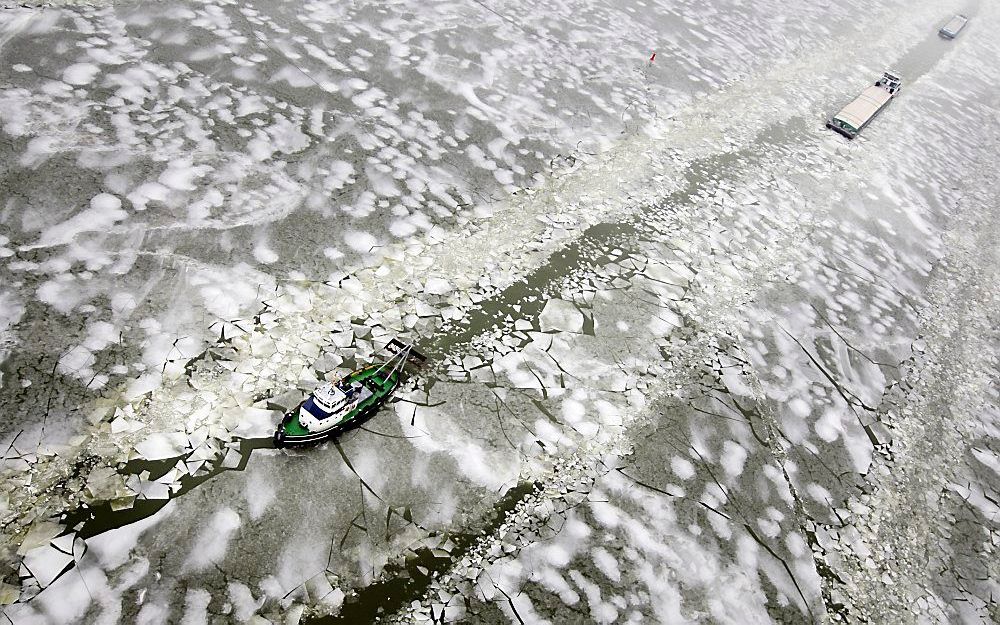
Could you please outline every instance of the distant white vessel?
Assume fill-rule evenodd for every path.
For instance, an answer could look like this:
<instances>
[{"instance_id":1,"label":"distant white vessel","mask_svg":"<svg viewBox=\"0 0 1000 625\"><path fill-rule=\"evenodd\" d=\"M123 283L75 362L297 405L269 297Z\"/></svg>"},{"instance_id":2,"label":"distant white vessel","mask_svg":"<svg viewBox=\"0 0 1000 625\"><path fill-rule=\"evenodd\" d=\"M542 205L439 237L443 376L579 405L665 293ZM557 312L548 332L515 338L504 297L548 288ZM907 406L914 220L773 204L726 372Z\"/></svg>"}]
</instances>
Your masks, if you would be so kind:
<instances>
[{"instance_id":1,"label":"distant white vessel","mask_svg":"<svg viewBox=\"0 0 1000 625\"><path fill-rule=\"evenodd\" d=\"M872 86L867 88L855 99L829 120L825 126L845 136L849 139L853 139L895 96L901 87L901 78L896 74L888 71Z\"/></svg>"},{"instance_id":2,"label":"distant white vessel","mask_svg":"<svg viewBox=\"0 0 1000 625\"><path fill-rule=\"evenodd\" d=\"M961 14L957 14L944 26L939 31L939 35L948 39L954 39L965 26L967 23L969 18L966 16Z\"/></svg>"}]
</instances>

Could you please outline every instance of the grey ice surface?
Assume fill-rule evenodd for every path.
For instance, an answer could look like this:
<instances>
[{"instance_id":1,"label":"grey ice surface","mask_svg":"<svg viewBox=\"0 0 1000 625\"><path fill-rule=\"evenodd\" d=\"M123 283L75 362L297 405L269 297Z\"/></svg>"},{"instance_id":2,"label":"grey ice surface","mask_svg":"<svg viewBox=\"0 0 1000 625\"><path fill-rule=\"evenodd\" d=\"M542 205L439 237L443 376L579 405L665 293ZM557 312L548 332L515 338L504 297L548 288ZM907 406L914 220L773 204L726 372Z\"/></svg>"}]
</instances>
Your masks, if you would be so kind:
<instances>
[{"instance_id":1,"label":"grey ice surface","mask_svg":"<svg viewBox=\"0 0 1000 625\"><path fill-rule=\"evenodd\" d=\"M0 605L12 623L298 623L423 622L546 623L1000 623L1000 409L998 403L1000 99L1000 7L991 2L574 2L244 2L0 3L0 444ZM335 440L302 451L270 448L276 421L318 383L375 360L392 337L413 341L430 359L374 418ZM853 143L822 129L823 119L889 67L904 75L902 94ZM937 39L936 29L957 11L973 18L955 41Z\"/></svg>"}]
</instances>

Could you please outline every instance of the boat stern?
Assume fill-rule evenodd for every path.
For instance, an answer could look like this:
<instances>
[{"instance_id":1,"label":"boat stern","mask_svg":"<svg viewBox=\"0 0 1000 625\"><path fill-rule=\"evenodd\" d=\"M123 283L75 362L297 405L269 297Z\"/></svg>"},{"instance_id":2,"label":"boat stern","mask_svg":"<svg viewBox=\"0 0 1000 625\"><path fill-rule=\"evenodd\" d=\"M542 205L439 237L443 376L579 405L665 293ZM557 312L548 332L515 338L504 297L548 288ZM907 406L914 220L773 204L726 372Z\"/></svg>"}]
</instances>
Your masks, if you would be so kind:
<instances>
[{"instance_id":1,"label":"boat stern","mask_svg":"<svg viewBox=\"0 0 1000 625\"><path fill-rule=\"evenodd\" d=\"M851 127L846 125L839 124L833 117L826 122L826 127L842 135L851 141L857 136L858 132Z\"/></svg>"}]
</instances>

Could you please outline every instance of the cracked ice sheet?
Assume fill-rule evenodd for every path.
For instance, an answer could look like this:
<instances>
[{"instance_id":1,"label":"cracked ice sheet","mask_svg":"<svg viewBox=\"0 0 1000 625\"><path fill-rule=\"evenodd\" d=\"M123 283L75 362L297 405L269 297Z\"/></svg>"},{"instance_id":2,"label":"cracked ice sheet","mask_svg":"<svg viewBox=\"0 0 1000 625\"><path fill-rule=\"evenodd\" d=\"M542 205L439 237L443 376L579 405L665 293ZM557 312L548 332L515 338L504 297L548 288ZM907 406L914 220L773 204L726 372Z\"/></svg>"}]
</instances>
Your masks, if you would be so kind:
<instances>
[{"instance_id":1,"label":"cracked ice sheet","mask_svg":"<svg viewBox=\"0 0 1000 625\"><path fill-rule=\"evenodd\" d=\"M404 432L413 437L414 445L426 452L442 452L452 456L460 469L494 490L548 469L548 458L571 451L582 445L602 445L612 440L622 432L622 412L630 411L640 398L635 393L635 361L642 361L643 347L637 343L610 341L605 337L596 337L532 333L523 347L505 354L482 354L487 362L469 371L471 383L435 383L428 393L416 392L403 396L395 408ZM632 366L608 366L616 351L633 354ZM645 358L652 360L658 354L646 350Z\"/></svg>"},{"instance_id":2,"label":"cracked ice sheet","mask_svg":"<svg viewBox=\"0 0 1000 625\"><path fill-rule=\"evenodd\" d=\"M390 420L372 420L367 428L392 434L393 439L363 431L342 438L338 446L289 454L258 453L248 473L221 477L176 501L167 527L142 539L129 556L138 562L159 555L161 576L149 593L149 603L164 606L176 584L195 584L209 589L218 588L217 571L256 569L262 574L242 578L253 590L253 596L274 604L287 595L296 601L319 606L334 583L346 587L368 584L389 558L422 536L425 531L474 521L505 488L531 469L530 455L539 455L538 439L546 442L545 454L556 454L584 441L600 443L599 429L620 426L621 398L617 374L592 364L602 348L619 341L581 335L562 339L543 334L538 341L546 350L531 342L518 366L533 366L546 386L525 385L521 376L510 377L510 364L485 381L456 384L438 381L427 394L413 391L396 404L402 423L396 429ZM520 438L520 450L512 449L498 427L489 427L491 410ZM398 517L387 520L388 509L411 508L415 524L401 523ZM508 401L504 411L495 401L498 394L511 398L521 393L524 404L538 403L534 409ZM441 406L406 414L412 400ZM239 527L239 544L222 538ZM245 495L246 504L217 506L210 503L239 501ZM280 506L273 497L276 491L282 493ZM516 422L533 419L526 429ZM566 362L565 374L556 364Z\"/></svg>"},{"instance_id":3,"label":"cracked ice sheet","mask_svg":"<svg viewBox=\"0 0 1000 625\"><path fill-rule=\"evenodd\" d=\"M317 2L315 10L290 16L277 6L273 17L248 7L237 10L196 3L168 8L87 9L73 14L72 27L81 49L45 43L71 16L54 10L30 22L26 37L12 28L8 48L26 58L45 46L46 61L11 69L5 131L23 142L26 174L15 179L26 189L24 210L44 201L62 208L34 215L16 243L46 256L44 262L15 263L10 268L41 296L21 334L34 336L33 347L62 362L64 370L93 390L126 373L142 375L136 392L156 386L158 378L146 370L181 367L218 330L213 321L244 316L279 275L322 277L343 266L342 256L356 241L314 241L310 233L341 218L352 221L356 239L383 243L385 226L367 223L401 211L423 228L471 198L471 188L450 169L430 165L451 149L469 151L486 142L490 158L469 156L487 179L499 161L527 171L567 141L602 133L594 118L610 105L612 113L639 94L630 73L623 74L607 48L620 48L619 32L629 34L636 46L658 38L651 24L669 25L672 35L706 41L725 36L749 53L735 56L718 47L704 48L704 58L693 59L688 52L651 70L690 75L702 90L750 68L740 64L784 52L768 29L788 30L783 19L747 30L738 8L709 9L711 39L699 32L698 7L684 8L685 19L656 21L655 15L675 16L672 8L619 11L596 7L583 16L566 6L553 12L534 45L524 45L521 31L501 21L492 55L475 32L477 50L488 62L466 67L466 59L442 53L438 25L466 23L468 7L444 4L433 14L396 8L417 26L409 32L379 11L336 9ZM94 194L79 200L117 223L110 232L88 233L66 201L51 202L32 181L44 175L53 198L75 197L59 187L66 154L74 154ZM594 105L585 128L574 124L581 111L538 111L523 102L526 77L497 73L523 67L541 72L543 87L534 100L566 98L561 90L584 90ZM66 345L66 337L80 333L71 314L57 330L46 306L103 317L122 337L111 352ZM498 92L454 119L448 92L454 78L440 68L464 68L462 84L480 75L479 89ZM278 32L278 18L300 20L308 31L350 24L336 41L327 36L317 43L289 42ZM587 78L549 79L547 72L562 55L588 60ZM408 191L383 189L384 197L361 190L387 167ZM415 103L395 94L413 81L435 94L438 107L428 114L426 98ZM547 41L571 14L575 44L549 51ZM299 59L320 83L303 83L274 48ZM506 133L516 112L526 143L515 152L513 138L491 138ZM386 107L366 107L355 95L386 92ZM315 196L344 189L339 206L316 206ZM276 30L262 35L267 45L234 31L251 26ZM406 143L406 149L379 146L383 133ZM499 65L494 58L508 50L525 61ZM275 147L265 167L257 162L261 143ZM413 202L448 212L424 219ZM211 44L218 41L239 55L229 62ZM47 368L22 372L20 382L37 381ZM359 173L361 154L375 154L376 163ZM103 85L116 89L110 101L94 91ZM53 76L65 77L79 89L66 91ZM350 122L327 121L344 107ZM348 158L324 169L331 153ZM317 108L317 94L337 104ZM178 87L164 92L158 85L170 79ZM396 71L375 72L383 60ZM272 86L285 83L294 88L291 94ZM825 27L802 30L817 38ZM803 19L819 17L803 7ZM402 37L407 44L382 47ZM435 188L444 179L455 189ZM303 249L317 256L304 263ZM154 115L142 107L155 101Z\"/></svg>"},{"instance_id":4,"label":"cracked ice sheet","mask_svg":"<svg viewBox=\"0 0 1000 625\"><path fill-rule=\"evenodd\" d=\"M980 142L983 108L969 105L989 89L990 79L979 76L971 54L951 57L916 86L927 90L923 107L904 101L892 132L900 137L899 160L877 155L868 175L843 200L850 209L825 233L816 254L792 277L809 307L787 305L787 296L762 298L761 309L752 312L754 334L760 338L759 361L761 377L769 397L782 406L781 417L800 471L795 480L799 490L831 495L826 506L820 500L807 507L822 526L821 538L829 561L850 586L831 585L851 609L879 620L926 619L977 622L989 619L991 584L965 586L961 578L996 574L987 563L970 552L970 546L997 529L992 507L975 514L945 493L959 483L957 497L975 500L975 492L996 492L996 475L979 473L968 452L977 436L994 430L990 411L970 419L969 411L996 404L995 393L984 392L977 360L994 361L996 344L977 322L978 311L996 307L966 276L988 276L991 263L968 253L968 241L934 225L956 221L958 233L971 221L984 233L996 226L981 212L995 200L987 191L993 183L978 174L977 156L990 142ZM932 403L931 397L949 395L947 385L928 391L907 391L916 379L939 380L963 386L962 399L951 410ZM905 499L909 480L926 480L929 473L946 490L915 505ZM911 560L909 535L920 551L953 562L939 570ZM928 346L932 339L951 332L957 300L970 307L959 335ZM949 350L954 341L976 340L978 346L966 355ZM972 292L944 302L938 292L965 288ZM886 515L898 522L876 532L871 528ZM870 442L857 426L870 423L877 440ZM954 410L942 435L936 422ZM952 120L947 129L936 124L943 115ZM935 493L937 488L925 484L920 492ZM907 449L927 449L921 458ZM935 129L928 148L928 128ZM902 387L890 385L902 377ZM960 526L949 520L961 516Z\"/></svg>"},{"instance_id":5,"label":"cracked ice sheet","mask_svg":"<svg viewBox=\"0 0 1000 625\"><path fill-rule=\"evenodd\" d=\"M600 147L624 125L634 127L656 116L652 106L675 108L737 76L788 54L803 40L775 38L789 29L784 20L750 22L744 8L604 7L549 6L544 24L512 24L479 7L453 3L354 9L314 1L302 12L285 7L179 2L161 6L99 7L39 12L14 9L4 31L3 132L11 138L10 210L26 220L7 219L4 244L41 258L10 264L12 280L38 299L19 335L32 337L32 350L60 360L85 387L96 390L118 376L192 357L213 333L205 329L218 318L231 319L251 312L257 290L288 274L321 279L362 251L442 225L460 224L483 211L462 208L487 196L538 180L536 172L580 143ZM123 334L121 363L90 362L94 354L66 344L67 335L83 341L82 316L99 317ZM731 41L742 53L713 44L637 73L648 44L666 38L675 46L684 41ZM802 29L798 36L821 37L835 21L825 12L822 26ZM637 59L623 67L618 53L624 36ZM800 20L817 21L821 12L802 6ZM519 14L524 8L512 3L500 11ZM65 318L43 314L51 308L67 314ZM338 236L316 239L325 228Z\"/></svg>"},{"instance_id":6,"label":"cracked ice sheet","mask_svg":"<svg viewBox=\"0 0 1000 625\"><path fill-rule=\"evenodd\" d=\"M609 473L589 490L588 502L566 515L556 537L527 547L515 561L487 562L477 575L478 587L464 591L493 605L474 604L471 615L456 606L451 618L485 618L491 609L500 609L509 619L530 622L611 622L644 616L663 623L705 619L715 622L770 622L769 613L797 614L816 611L820 588L811 555L800 531L785 480L766 446L762 448L744 410L753 413L752 402L740 405L725 393L721 380L734 361L721 351L712 367L705 367L697 383L688 382L675 401L652 405L656 425L637 429L630 437L637 442L629 457L609 466L619 466L622 471ZM613 328L625 336L643 336L635 320L619 318L620 324L594 323L609 342L619 338ZM664 272L652 272L657 282L637 280L645 289L663 284ZM663 288L664 297L677 298L677 290ZM624 310L612 300L606 312ZM594 316L606 323L610 315ZM628 290L622 296L635 302Z\"/></svg>"},{"instance_id":7,"label":"cracked ice sheet","mask_svg":"<svg viewBox=\"0 0 1000 625\"><path fill-rule=\"evenodd\" d=\"M648 350L651 345L656 345L654 338L664 332L671 333L669 324L665 328L659 321L664 312L661 308L678 310L678 301L684 293L685 279L676 272L671 272L668 265L658 272L649 269L652 279L637 276L634 283L625 287L621 293L614 291L598 291L593 300L594 327L597 331L597 337L609 350L603 355L606 363L620 349L619 355L630 354L637 356L644 351L634 349L641 344ZM747 461L746 455L750 437L745 427L742 432L742 444L733 439L733 434L727 431L724 438L700 428L697 435L705 440L700 450L706 455L710 454L708 446L719 444L721 452L711 452L712 461L721 463L721 470L735 478L741 474ZM787 512L787 505L779 501L778 505L786 511L771 508L761 511L759 518L747 520L765 528L758 530L765 539L774 539L779 535L777 522L791 517ZM720 506L719 492L704 486L704 500L709 506ZM661 359L654 351L653 357L643 362L642 358L635 358L635 372L642 371ZM776 602L795 601L787 599L788 580L776 575L782 589ZM654 258L672 258L672 254L663 249L657 250L656 244L651 244L649 252L660 251ZM482 572L470 571L472 576L481 580L483 575L488 577L491 567L488 559ZM657 468L662 467L662 454L664 445L657 444L650 447L656 449ZM690 480L691 475L686 473L687 465L682 465L683 458L678 458L676 464L685 468L678 469ZM596 607L605 615L614 609L601 604ZM689 380L685 374L667 375L679 381ZM520 374L517 378L525 384L531 384L531 378ZM553 377L556 372L542 370L542 374L533 377L545 379L545 373ZM752 479L760 471L748 471L748 479ZM802 556L801 544L796 542L797 555ZM748 464L752 467L760 462L759 456ZM814 588L805 588L811 597L815 595ZM633 407L631 420L634 420L638 411ZM664 431L669 432L674 428L664 425ZM602 555L602 561L607 565L607 557ZM647 297L637 297L645 291ZM610 281L616 284L619 276ZM650 324L650 316L657 322ZM460 611L453 616L460 619ZM588 584L587 589L593 590L593 586ZM803 607L807 600L800 600ZM615 459L608 458L609 462L614 463ZM518 361L524 357L517 354ZM629 302L629 306L623 306L624 302ZM804 575L809 576L808 567ZM595 446L601 448L600 441ZM639 318L630 318L634 314Z\"/></svg>"},{"instance_id":8,"label":"cracked ice sheet","mask_svg":"<svg viewBox=\"0 0 1000 625\"><path fill-rule=\"evenodd\" d=\"M526 547L516 560L488 567L476 593L479 599L491 602L474 604L484 618L494 609L513 621L519 616L527 622L638 622L646 619L661 623L707 622L724 623L771 623L773 612L784 610L791 619L803 618L796 607L802 600L783 562L788 562L804 592L814 601L819 588L805 541L788 525L789 507L779 496L773 506L746 500L719 502L706 471L714 464L688 450L679 449L674 435L660 428L648 437L621 471L609 473L596 484L585 502L570 512L556 537ZM683 471L663 472L667 457L700 466L696 476ZM749 492L767 493L782 488L771 481L758 479ZM688 412L693 422L704 423L704 415ZM737 490L732 474L722 478ZM775 548L785 560L779 560L767 550ZM753 482L756 471L752 467L746 479ZM662 493L649 487L648 482L655 481ZM702 505L706 502L719 506L713 511ZM509 603L498 588L514 599Z\"/></svg>"},{"instance_id":9,"label":"cracked ice sheet","mask_svg":"<svg viewBox=\"0 0 1000 625\"><path fill-rule=\"evenodd\" d=\"M147 350L147 363L137 363L136 367L140 372L156 362L157 366L164 358L168 359L168 369L175 371L194 350L194 346L198 345L198 339L193 339L195 343L187 345L169 342L170 331L163 331L163 325L155 321L147 323L143 322L143 326L149 336L149 344L163 346L159 349ZM133 383L132 388L133 396L153 388L159 383L160 377L155 373L143 373L137 383ZM120 299L122 305L129 315L134 304L129 304L130 298L129 293L122 293ZM183 297L174 299L178 307L187 311L197 311L197 307L192 308L187 307ZM165 181L178 186L185 186L187 183L181 183L176 175L170 174ZM244 292L252 287L253 283L252 278L244 283ZM462 253L456 253L453 257L467 260L467 256ZM117 365L113 370L128 370L128 366L122 369L123 365ZM202 328L206 326L218 329L218 325L202 324ZM258 285L262 283L267 283L267 278L257 280ZM212 269L215 276L221 275L220 271ZM518 240L525 232L516 232ZM96 381L100 382L104 374L99 374ZM448 264L444 262L443 267L448 268ZM209 290L207 297L214 291ZM43 318L36 314L35 318ZM144 22L139 20L140 25Z\"/></svg>"},{"instance_id":10,"label":"cracked ice sheet","mask_svg":"<svg viewBox=\"0 0 1000 625\"><path fill-rule=\"evenodd\" d=\"M867 350L876 357L898 357L907 341L914 338L913 318L903 308L905 301L899 297L900 293L890 293L884 288L871 293L863 300L849 290L836 290L834 301L839 298L841 309L856 310L862 314L858 316L864 319L862 326L853 328L840 328L843 335L849 330L856 332L864 332L878 347ZM879 396L886 383L885 373L881 370L884 365L868 360L856 353L848 355L846 350L853 351L858 348L847 346L848 340L836 334L835 329L828 324L824 324L821 330L833 347L826 348L826 353L820 355L817 359L827 359L836 376L844 379L832 383L848 385L845 394L855 395L859 398L854 401L862 402ZM889 267L898 266L894 262L895 253L883 257L864 246L879 241L871 236L867 237L848 227L843 232L854 237L850 240L834 237L830 247L842 256L846 255L855 257L855 262L874 256ZM867 466L870 451L863 451L866 443L863 437L859 439L856 429L852 435L842 434L843 446L840 450L848 452L841 457L847 458L846 467L849 471L863 472ZM799 542L793 541L789 548L793 550L798 559L798 566L807 568L802 576L812 583L806 588L811 604L817 600L817 576L808 570L810 557L804 554L804 547L799 534ZM819 504L829 506L831 502L830 492L818 483L805 483L795 478L796 487L810 500L809 505ZM780 400L783 406L787 403L788 413L782 417L785 424L790 424L807 416L811 408L808 398L793 398L786 402L787 397L781 396ZM926 261L919 260L909 268L910 275L900 275L895 283L907 288L918 287L924 280L926 269ZM774 525L788 515L778 516L782 511L775 508L774 512L769 511L769 518L756 519L762 531L775 532ZM933 254L938 247L933 241L925 242L917 238L911 242L897 242L891 247L920 250L922 245ZM744 461L734 460L734 457L742 457L735 447L730 446L730 451L725 454L729 458L722 463L721 470L732 474ZM796 281L796 288L812 289L816 285L801 277L809 273L785 270L781 273ZM788 315L787 311L783 311L791 325L797 329L804 319L806 323L819 319L819 315ZM802 376L802 371L809 371L804 362L791 360L783 364L790 365L791 372L784 375ZM816 432L830 440L824 442L832 442L836 440L837 429L831 424L826 424ZM677 460L675 471L690 478L692 469L685 465L685 461ZM791 593L783 592L775 603L780 606L788 601L787 596ZM920 224L922 219L912 213L906 218L913 222ZM837 456L826 447L823 453L832 460ZM842 281L845 287L850 290L853 283L851 278ZM789 462L786 466L790 473L794 475L795 464ZM779 531L790 539L795 537L794 532ZM949 163L941 164L940 171L950 171ZM870 301L875 305L870 309L865 309L862 305ZM808 451L809 440L798 439ZM935 166L934 159L926 159L929 166ZM606 556L601 556L605 568L608 568ZM813 403L821 407L823 403L814 399ZM598 607L606 611L607 606L599 603ZM803 256L804 266L808 267L808 260ZM849 320L854 318L853 313L844 317ZM918 169L911 169L916 172L931 173ZM773 349L771 353L781 353L781 350ZM842 498L845 494L842 489L838 496ZM819 296L824 293L820 291L813 296ZM878 179L879 175L877 169L874 176ZM851 181L855 186L861 181ZM798 463L805 468L808 463ZM918 207L921 203L918 199L915 203ZM831 232L837 232L837 228L831 228ZM860 448L861 454L853 453ZM907 258L907 254L901 254L903 259ZM891 327L898 322L900 327ZM789 294L784 294L782 299L787 298ZM905 260L901 266L906 269ZM821 222L826 228L829 224ZM872 170L859 168L867 172ZM890 234L895 234L890 227ZM853 243L845 246L844 242ZM886 341L887 335L892 340ZM876 193L874 199L880 198ZM865 547L858 546L859 551ZM815 377L815 371L810 376ZM761 471L766 475L768 471ZM583 584L579 584L583 590Z\"/></svg>"},{"instance_id":11,"label":"cracked ice sheet","mask_svg":"<svg viewBox=\"0 0 1000 625\"><path fill-rule=\"evenodd\" d=\"M899 558L879 549L882 538L859 539L855 524L865 528L867 516L909 519L883 506L872 511L870 497L857 495L857 484L868 474L874 446L858 425L877 425L883 390L899 375L900 361L909 356L911 341L916 351L924 351L917 316L926 317L927 293L934 294L934 284L928 285L929 260L947 252L938 232L928 231L927 224L943 219L937 208L955 203L954 195L946 190L960 184L972 189L989 188L989 184L958 182L951 173L970 169L961 157L982 148L963 145L947 150L955 128L950 128L931 153L921 154L926 136L915 130L933 122L910 110L911 117L895 128L904 137L922 137L905 152L906 165L882 162L862 169L876 181L895 180L871 190L862 179L853 185L864 193L866 199L818 234L812 255L786 274L793 287L768 287L743 329L755 346L747 350L781 421L782 433L789 443L790 472L812 518L822 518L830 535L820 539L825 549L846 550L847 554L826 556L841 573L851 570L853 558L866 561L865 569L880 571L852 608L894 620L909 612L906 618L962 618L974 623L987 618L989 590L955 590L949 577L966 573L950 570L929 594L903 594L886 601L897 576L907 580L922 579L926 566L906 562L906 546L898 546ZM965 570L981 570L984 565L957 541L943 549L963 552ZM875 443L883 454L893 431L875 427ZM836 602L859 593L830 583ZM897 503L890 488L883 486L882 506ZM985 513L980 532L990 532L996 521ZM872 568L866 559L873 551L884 565ZM988 297L974 295L968 301L989 306ZM970 75L960 84L985 88ZM989 202L970 202L973 215ZM977 488L983 492L996 491L987 481ZM995 394L979 397L988 403L995 402ZM929 107L937 117L942 102ZM891 535L898 537L911 530L901 528ZM936 463L932 471L937 475L945 467ZM972 337L982 329L969 325ZM876 467L885 465L885 458L876 458ZM974 276L985 269L981 266L969 272ZM845 514L852 524L843 529ZM944 538L953 530L940 528ZM904 444L922 444L919 438ZM889 403L901 401L890 394ZM953 109L947 114L964 117Z\"/></svg>"},{"instance_id":12,"label":"cracked ice sheet","mask_svg":"<svg viewBox=\"0 0 1000 625\"><path fill-rule=\"evenodd\" d=\"M586 405L587 393L573 392L573 396L565 399L558 398L562 388L590 383L605 393L619 393L626 389L622 375L610 371L598 361L577 352L567 351L566 340L557 336L539 335L535 346L530 346L517 362L510 362L510 357L503 357L507 362L499 369L509 377L514 388L519 386L531 389L541 386L543 380L553 387L551 392L556 398L550 411L567 421L566 433L576 437L595 438L595 423L583 419L589 411L600 425L617 426L616 414L620 411L607 399L597 401L593 409ZM611 355L621 359L626 353L641 354L640 343L629 345L629 341L642 340L642 335L627 335L606 337L600 340L580 335L574 342L585 344L595 342L605 348L612 347ZM613 313L618 323L607 322L607 328L622 330L623 319L607 301L613 300L613 296L603 296L600 306L609 317ZM460 397L448 401L452 411L463 405L464 398ZM557 432L547 441L555 447L564 437ZM528 380L520 367L527 368L532 365L536 372ZM399 453L388 452L377 454L380 458L399 458ZM643 319L632 321L638 328L645 325ZM262 348L269 354L274 345ZM609 354L605 353L601 359L606 360ZM564 364L558 367L560 359Z\"/></svg>"},{"instance_id":13,"label":"cracked ice sheet","mask_svg":"<svg viewBox=\"0 0 1000 625\"><path fill-rule=\"evenodd\" d=\"M150 573L150 560L134 554L134 550L141 537L171 515L175 509L172 501L156 515L87 541L86 548L79 541L71 549L77 564L72 574L62 576L34 601L5 607L5 613L15 622L29 625L78 621L89 613L114 622L121 618L123 596ZM58 554L56 549L49 547L51 552ZM63 551L70 550L60 545Z\"/></svg>"},{"instance_id":14,"label":"cracked ice sheet","mask_svg":"<svg viewBox=\"0 0 1000 625\"><path fill-rule=\"evenodd\" d=\"M168 416L169 418L169 412L164 415L167 416Z\"/></svg>"}]
</instances>

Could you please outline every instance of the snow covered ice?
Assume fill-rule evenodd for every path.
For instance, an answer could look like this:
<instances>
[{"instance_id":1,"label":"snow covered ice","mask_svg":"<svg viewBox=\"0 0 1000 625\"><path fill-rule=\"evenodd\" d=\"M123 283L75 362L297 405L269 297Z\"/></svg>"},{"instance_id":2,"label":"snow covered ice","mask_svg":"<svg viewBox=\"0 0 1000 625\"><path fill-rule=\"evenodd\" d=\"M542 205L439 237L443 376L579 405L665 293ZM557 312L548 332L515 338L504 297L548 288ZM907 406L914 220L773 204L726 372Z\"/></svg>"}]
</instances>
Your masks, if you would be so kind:
<instances>
[{"instance_id":1,"label":"snow covered ice","mask_svg":"<svg viewBox=\"0 0 1000 625\"><path fill-rule=\"evenodd\" d=\"M631 1L607 4L500 2L250 4L215 0L116 3L60 1L40 5L0 4L0 439L0 606L12 623L570 623L991 623L999 612L1000 459L998 448L998 105L1000 8L990 3L779 3ZM392 338L413 342L429 362L411 371L385 407L357 427L313 448L275 449L271 436L280 419L319 385L384 358ZM824 120L889 67L904 76L901 94L853 143L823 129ZM955 41L938 39L937 28L960 10L972 19Z\"/></svg>"}]
</instances>

